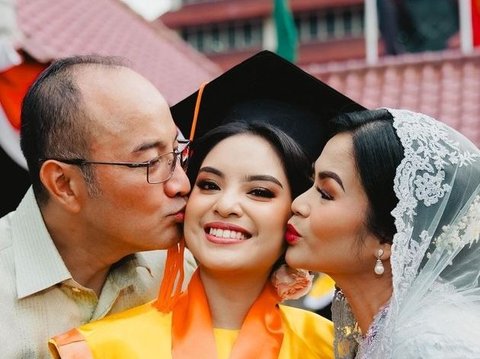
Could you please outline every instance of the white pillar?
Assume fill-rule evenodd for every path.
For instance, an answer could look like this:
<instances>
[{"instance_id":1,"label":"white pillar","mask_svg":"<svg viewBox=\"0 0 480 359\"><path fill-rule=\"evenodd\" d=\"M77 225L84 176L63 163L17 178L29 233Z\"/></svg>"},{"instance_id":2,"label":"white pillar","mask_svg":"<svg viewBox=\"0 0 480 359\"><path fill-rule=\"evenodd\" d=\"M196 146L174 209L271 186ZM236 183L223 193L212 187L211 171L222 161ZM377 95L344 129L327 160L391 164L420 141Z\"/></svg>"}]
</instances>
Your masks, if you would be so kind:
<instances>
[{"instance_id":1,"label":"white pillar","mask_svg":"<svg viewBox=\"0 0 480 359\"><path fill-rule=\"evenodd\" d=\"M472 21L472 17L471 0L459 0L460 39L461 50L463 54L469 54L473 52L473 40Z\"/></svg>"},{"instance_id":2,"label":"white pillar","mask_svg":"<svg viewBox=\"0 0 480 359\"><path fill-rule=\"evenodd\" d=\"M364 31L366 54L366 60L367 64L371 65L377 63L378 59L378 18L376 0L365 0L364 5Z\"/></svg>"},{"instance_id":3,"label":"white pillar","mask_svg":"<svg viewBox=\"0 0 480 359\"><path fill-rule=\"evenodd\" d=\"M263 49L273 51L275 51L277 44L276 32L274 24L272 17L266 17L263 23Z\"/></svg>"}]
</instances>

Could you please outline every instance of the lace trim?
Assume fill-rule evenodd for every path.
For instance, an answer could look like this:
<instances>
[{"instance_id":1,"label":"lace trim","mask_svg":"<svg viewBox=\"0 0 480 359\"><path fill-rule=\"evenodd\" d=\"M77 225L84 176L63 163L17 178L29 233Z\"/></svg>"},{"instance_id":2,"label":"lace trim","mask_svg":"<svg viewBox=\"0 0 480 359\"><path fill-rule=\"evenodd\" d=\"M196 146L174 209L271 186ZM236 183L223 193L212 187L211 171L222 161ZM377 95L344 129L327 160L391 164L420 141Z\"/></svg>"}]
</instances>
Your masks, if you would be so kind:
<instances>
[{"instance_id":1,"label":"lace trim","mask_svg":"<svg viewBox=\"0 0 480 359\"><path fill-rule=\"evenodd\" d=\"M470 206L467 212L457 224L444 226L442 229L442 234L434 240L437 249L448 252L450 254L468 245L470 246L480 240L480 196L476 196L475 199ZM428 258L432 257L431 253L427 253ZM440 256L437 250L437 256Z\"/></svg>"},{"instance_id":2,"label":"lace trim","mask_svg":"<svg viewBox=\"0 0 480 359\"><path fill-rule=\"evenodd\" d=\"M367 334L363 337L361 342L359 344L359 348L355 359L368 359L372 357L373 350L375 349L375 344L378 340L378 335L380 334L383 327L382 324L388 313L389 307L389 302L383 306L374 318L374 319L368 330Z\"/></svg>"},{"instance_id":3,"label":"lace trim","mask_svg":"<svg viewBox=\"0 0 480 359\"><path fill-rule=\"evenodd\" d=\"M375 316L366 334L362 335L361 329L359 328L358 323L354 317L349 304L342 291L337 289L332 305L332 318L335 326L334 329L334 353L336 359L369 359L376 346L374 345L379 339L383 326L382 324L389 311L390 303L384 305Z\"/></svg>"},{"instance_id":4,"label":"lace trim","mask_svg":"<svg viewBox=\"0 0 480 359\"><path fill-rule=\"evenodd\" d=\"M394 188L399 201L398 205L392 212L398 233L394 236L391 261L393 276L402 279L393 284L399 300L415 278L419 267L432 239L426 231L421 232L416 240L412 238L413 230L412 226L413 220L417 213L417 207L421 204L427 207L434 205L451 190L450 184L445 183L445 168L450 165L461 167L472 164L479 158L479 154L461 150L459 143L449 138L449 128L443 124L426 115L405 110L388 109L394 118L394 126L404 149L404 158L398 168L394 181Z\"/></svg>"}]
</instances>

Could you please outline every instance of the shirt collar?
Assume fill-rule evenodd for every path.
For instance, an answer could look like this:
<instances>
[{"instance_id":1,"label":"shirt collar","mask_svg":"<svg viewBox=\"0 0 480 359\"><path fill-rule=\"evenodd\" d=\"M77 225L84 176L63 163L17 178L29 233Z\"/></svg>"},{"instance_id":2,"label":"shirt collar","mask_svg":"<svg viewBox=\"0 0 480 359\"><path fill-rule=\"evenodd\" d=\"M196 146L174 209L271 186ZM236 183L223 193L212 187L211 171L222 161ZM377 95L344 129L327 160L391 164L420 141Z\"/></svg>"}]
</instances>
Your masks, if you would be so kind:
<instances>
[{"instance_id":1,"label":"shirt collar","mask_svg":"<svg viewBox=\"0 0 480 359\"><path fill-rule=\"evenodd\" d=\"M72 277L65 265L46 227L40 210L34 196L32 188L30 187L14 214L12 221L12 234L14 239L13 243L16 268L16 272L17 294L19 299L30 295L50 287Z\"/></svg>"}]
</instances>

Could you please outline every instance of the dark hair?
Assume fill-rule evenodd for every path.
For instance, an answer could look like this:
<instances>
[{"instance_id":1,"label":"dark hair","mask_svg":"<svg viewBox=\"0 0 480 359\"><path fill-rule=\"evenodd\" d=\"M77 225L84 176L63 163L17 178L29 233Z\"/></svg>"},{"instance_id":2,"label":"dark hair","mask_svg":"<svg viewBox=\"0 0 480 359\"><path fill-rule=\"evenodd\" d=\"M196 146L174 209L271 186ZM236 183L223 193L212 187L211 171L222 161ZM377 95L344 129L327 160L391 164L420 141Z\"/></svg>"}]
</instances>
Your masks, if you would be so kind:
<instances>
[{"instance_id":1,"label":"dark hair","mask_svg":"<svg viewBox=\"0 0 480 359\"><path fill-rule=\"evenodd\" d=\"M275 126L265 123L253 121L254 122L235 121L214 128L198 139L194 140L191 146L192 153L189 163L187 174L192 185L193 186L202 162L213 147L223 140L232 136L240 134L252 134L261 137L271 144L279 156L283 165L291 190L293 199L311 186L311 163L302 148L287 134Z\"/></svg>"},{"instance_id":2,"label":"dark hair","mask_svg":"<svg viewBox=\"0 0 480 359\"><path fill-rule=\"evenodd\" d=\"M393 217L391 213L399 201L394 192L394 180L396 169L404 157L403 148L393 126L393 116L385 109L361 111L343 114L332 120L330 124L333 135L346 132L351 133L353 141L353 155L360 179L368 199L367 228L378 237L381 243L392 243L394 235L396 231Z\"/></svg>"},{"instance_id":3,"label":"dark hair","mask_svg":"<svg viewBox=\"0 0 480 359\"><path fill-rule=\"evenodd\" d=\"M31 86L25 96L22 103L21 118L20 145L28 166L33 189L39 205L45 204L48 199L48 194L40 179L39 174L41 165L40 160L55 157L77 157L81 158L88 154L89 148L89 134L92 130L80 89L76 82L76 70L81 66L104 66L113 67L126 66L122 58L92 55L90 56L75 56L57 60L44 70Z\"/></svg>"}]
</instances>

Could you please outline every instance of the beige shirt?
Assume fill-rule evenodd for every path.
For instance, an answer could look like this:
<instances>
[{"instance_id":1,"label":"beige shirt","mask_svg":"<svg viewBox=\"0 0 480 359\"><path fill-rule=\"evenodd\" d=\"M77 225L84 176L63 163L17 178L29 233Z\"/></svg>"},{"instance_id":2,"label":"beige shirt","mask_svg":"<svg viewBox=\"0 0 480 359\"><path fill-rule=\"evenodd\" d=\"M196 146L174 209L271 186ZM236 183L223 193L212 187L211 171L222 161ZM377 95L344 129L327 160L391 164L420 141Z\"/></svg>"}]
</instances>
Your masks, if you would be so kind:
<instances>
[{"instance_id":1,"label":"beige shirt","mask_svg":"<svg viewBox=\"0 0 480 359\"><path fill-rule=\"evenodd\" d=\"M123 261L111 271L99 297L91 289L83 287L72 278L53 242L45 226L31 187L15 211L0 219L0 355L1 359L40 358L49 358L47 343L50 337L109 314L142 304L156 297L163 272L166 255L166 251L155 251L138 253ZM187 282L196 267L191 253L187 251L185 265Z\"/></svg>"}]
</instances>

